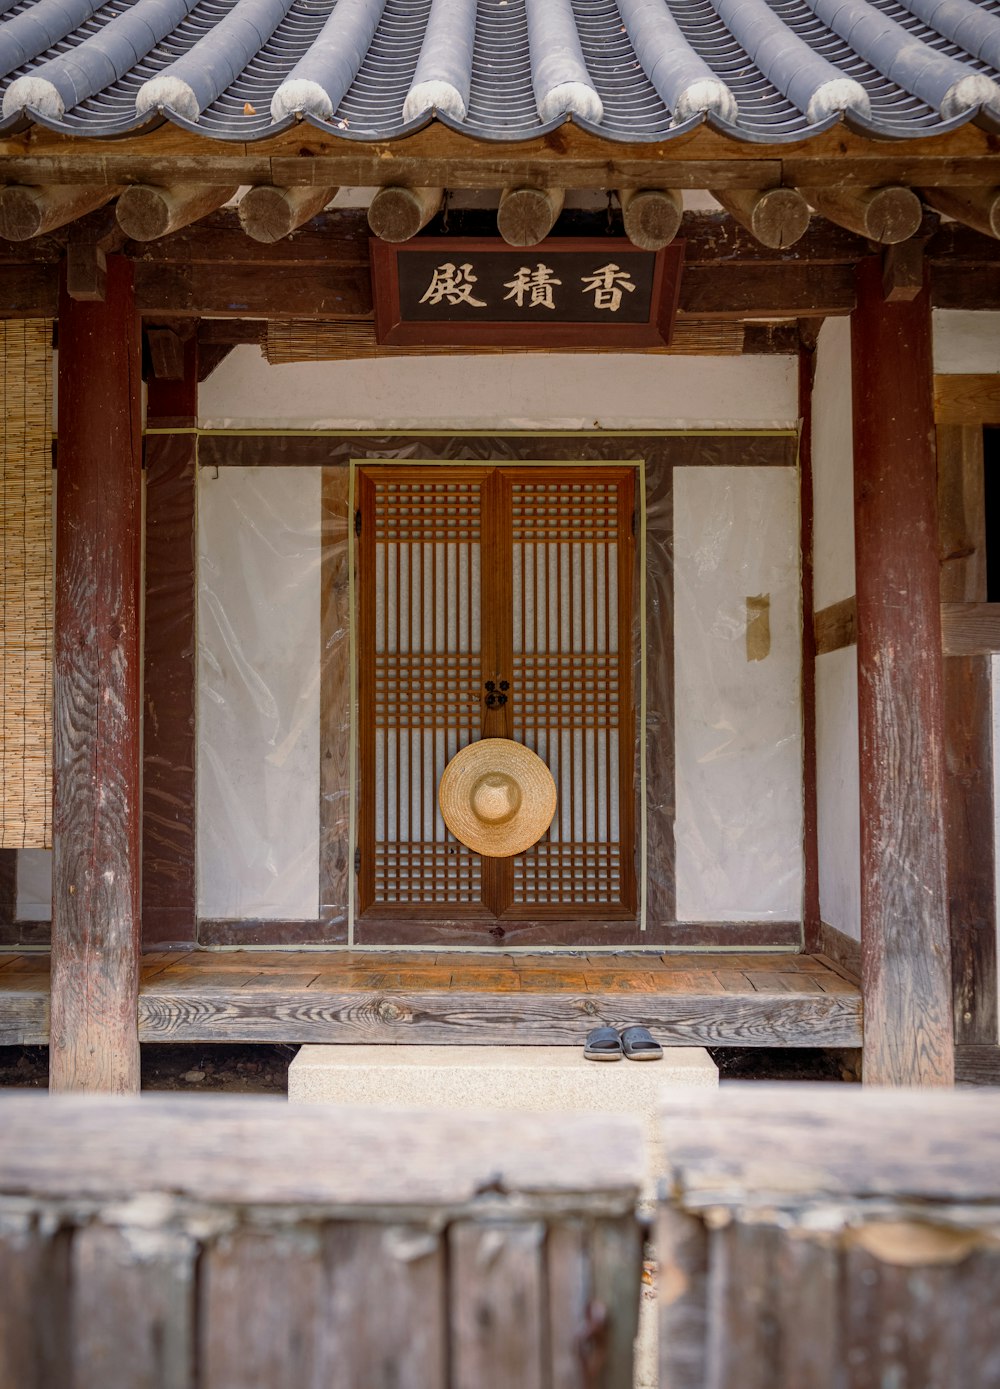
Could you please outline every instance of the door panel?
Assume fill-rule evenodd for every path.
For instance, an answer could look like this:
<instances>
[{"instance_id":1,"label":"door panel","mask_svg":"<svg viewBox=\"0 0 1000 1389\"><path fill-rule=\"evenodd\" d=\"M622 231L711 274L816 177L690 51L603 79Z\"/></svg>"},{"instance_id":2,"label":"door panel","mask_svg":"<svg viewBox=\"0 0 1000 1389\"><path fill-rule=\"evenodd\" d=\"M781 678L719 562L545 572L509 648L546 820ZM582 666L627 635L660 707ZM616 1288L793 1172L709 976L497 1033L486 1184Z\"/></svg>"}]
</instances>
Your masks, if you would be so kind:
<instances>
[{"instance_id":1,"label":"door panel","mask_svg":"<svg viewBox=\"0 0 1000 1389\"><path fill-rule=\"evenodd\" d=\"M365 919L461 920L627 918L635 914L633 767L636 730L631 688L634 469L465 467L369 467L359 470L359 748L359 916ZM537 847L512 859L479 859L447 832L437 804L437 788L447 760L470 741L491 736L513 737L537 751L553 771L560 798L553 827Z\"/></svg>"}]
</instances>

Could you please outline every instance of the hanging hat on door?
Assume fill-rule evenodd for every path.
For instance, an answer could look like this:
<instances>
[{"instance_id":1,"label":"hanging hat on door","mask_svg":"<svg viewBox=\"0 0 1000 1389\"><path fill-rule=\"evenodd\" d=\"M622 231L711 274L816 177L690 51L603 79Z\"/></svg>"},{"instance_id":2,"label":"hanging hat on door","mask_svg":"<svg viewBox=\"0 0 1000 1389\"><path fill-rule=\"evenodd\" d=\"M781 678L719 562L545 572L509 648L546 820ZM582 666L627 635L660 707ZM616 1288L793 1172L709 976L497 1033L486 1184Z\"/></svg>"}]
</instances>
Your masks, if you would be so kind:
<instances>
[{"instance_id":1,"label":"hanging hat on door","mask_svg":"<svg viewBox=\"0 0 1000 1389\"><path fill-rule=\"evenodd\" d=\"M489 738L470 744L458 752L446 766L439 787L439 803L447 828L465 845L483 856L501 858L521 853L537 842L547 830L555 812L557 797L555 782L548 767L536 753L523 745L507 738Z\"/></svg>"}]
</instances>

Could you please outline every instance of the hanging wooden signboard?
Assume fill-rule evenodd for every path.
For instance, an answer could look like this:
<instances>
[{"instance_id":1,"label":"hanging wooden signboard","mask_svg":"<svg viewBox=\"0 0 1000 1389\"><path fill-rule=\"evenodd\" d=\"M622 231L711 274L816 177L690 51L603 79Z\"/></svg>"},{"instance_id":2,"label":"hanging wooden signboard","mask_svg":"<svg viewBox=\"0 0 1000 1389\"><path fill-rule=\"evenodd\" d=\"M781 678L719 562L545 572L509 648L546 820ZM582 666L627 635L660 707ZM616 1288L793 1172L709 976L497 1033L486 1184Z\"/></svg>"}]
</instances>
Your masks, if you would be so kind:
<instances>
[{"instance_id":1,"label":"hanging wooden signboard","mask_svg":"<svg viewBox=\"0 0 1000 1389\"><path fill-rule=\"evenodd\" d=\"M501 240L433 237L396 245L372 239L371 250L377 342L408 346L592 347L621 348L667 345L677 305L684 244L676 242L656 253L641 251L624 238L554 238L525 249L512 248Z\"/></svg>"}]
</instances>

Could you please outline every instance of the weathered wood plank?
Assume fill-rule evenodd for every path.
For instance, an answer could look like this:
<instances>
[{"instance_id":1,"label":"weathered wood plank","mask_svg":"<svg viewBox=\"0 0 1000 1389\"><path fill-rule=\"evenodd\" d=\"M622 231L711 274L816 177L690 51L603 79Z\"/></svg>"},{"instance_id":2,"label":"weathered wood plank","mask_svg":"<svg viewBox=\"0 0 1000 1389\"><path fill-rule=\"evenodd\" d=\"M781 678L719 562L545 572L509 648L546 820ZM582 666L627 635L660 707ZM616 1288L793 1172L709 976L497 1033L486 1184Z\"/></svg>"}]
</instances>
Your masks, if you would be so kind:
<instances>
[{"instance_id":1,"label":"weathered wood plank","mask_svg":"<svg viewBox=\"0 0 1000 1389\"><path fill-rule=\"evenodd\" d=\"M911 302L886 304L882 298L880 264L875 257L864 260L858 270L858 308L852 321L852 357L861 783L862 975L866 1014L864 1072L867 1082L902 1085L950 1084L953 1079L950 954L946 882L944 807L945 773L935 456L933 428L930 299L926 292Z\"/></svg>"},{"instance_id":2,"label":"weathered wood plank","mask_svg":"<svg viewBox=\"0 0 1000 1389\"><path fill-rule=\"evenodd\" d=\"M703 1389L707 1383L708 1265L709 1234L703 1221L663 1201L657 1211L657 1248L659 1263L659 1311L658 1316L660 1389Z\"/></svg>"},{"instance_id":3,"label":"weathered wood plank","mask_svg":"<svg viewBox=\"0 0 1000 1389\"><path fill-rule=\"evenodd\" d=\"M556 1125L549 1115L439 1113L435 1115L303 1105L289 1107L283 1099L223 1097L206 1104L193 1124L191 1097L147 1098L130 1104L104 1097L10 1092L0 1096L0 1195L11 1192L46 1199L66 1197L118 1201L123 1193L167 1192L200 1203L336 1206L345 1216L355 1207L371 1208L368 1217L398 1223L407 1211L430 1205L457 1212L482 1209L482 1195L500 1184L506 1193L521 1193L526 1201L584 1193L577 1213L631 1214L642 1175L641 1131L638 1122L622 1116L560 1115ZM245 1151L248 1131L259 1135L252 1163L233 1161L233 1155ZM406 1162L374 1162L378 1153L406 1153Z\"/></svg>"},{"instance_id":4,"label":"weathered wood plank","mask_svg":"<svg viewBox=\"0 0 1000 1389\"><path fill-rule=\"evenodd\" d=\"M0 1384L11 1389L46 1389L70 1383L68 1294L69 1284L69 1232L42 1226L35 1214L0 1201L0 1330Z\"/></svg>"},{"instance_id":5,"label":"weathered wood plank","mask_svg":"<svg viewBox=\"0 0 1000 1389\"><path fill-rule=\"evenodd\" d=\"M161 1389L190 1389L194 1368L194 1339L195 1241L179 1232L162 1229L127 1229L95 1223L78 1230L73 1237L71 1263L72 1389Z\"/></svg>"},{"instance_id":6,"label":"weathered wood plank","mask_svg":"<svg viewBox=\"0 0 1000 1389\"><path fill-rule=\"evenodd\" d=\"M326 1280L321 1309L321 1371L317 1383L336 1389L354 1389L363 1384L391 1386L395 1389L443 1389L448 1383L447 1277L443 1235L425 1225L384 1225L338 1222L327 1225L322 1238ZM380 1315L373 1309L384 1309L389 1315Z\"/></svg>"},{"instance_id":7,"label":"weathered wood plank","mask_svg":"<svg viewBox=\"0 0 1000 1389\"><path fill-rule=\"evenodd\" d=\"M854 595L826 607L813 614L813 626L816 655L823 655L857 643L857 624L856 599Z\"/></svg>"},{"instance_id":8,"label":"weathered wood plank","mask_svg":"<svg viewBox=\"0 0 1000 1389\"><path fill-rule=\"evenodd\" d=\"M975 1045L964 1044L956 1047L956 1082L963 1085L1000 1086L1000 1045L994 1043Z\"/></svg>"},{"instance_id":9,"label":"weathered wood plank","mask_svg":"<svg viewBox=\"0 0 1000 1389\"><path fill-rule=\"evenodd\" d=\"M828 964L855 982L860 979L861 969L861 947L859 941L827 923L821 922L819 944L823 954L817 958Z\"/></svg>"},{"instance_id":10,"label":"weathered wood plank","mask_svg":"<svg viewBox=\"0 0 1000 1389\"><path fill-rule=\"evenodd\" d=\"M840 1389L838 1306L839 1270L836 1251L822 1238L784 1237L774 1255L774 1311L780 1348L771 1389Z\"/></svg>"},{"instance_id":11,"label":"weathered wood plank","mask_svg":"<svg viewBox=\"0 0 1000 1389\"><path fill-rule=\"evenodd\" d=\"M39 980L28 990L13 990L6 982L0 988L0 1045L46 1045L49 1039L49 994L47 980Z\"/></svg>"},{"instance_id":12,"label":"weathered wood plank","mask_svg":"<svg viewBox=\"0 0 1000 1389\"><path fill-rule=\"evenodd\" d=\"M59 483L57 488L55 609L52 990L51 1084L56 1089L139 1090L136 1000L138 991L140 786L139 747L141 660L139 644L140 578L140 346L130 264L118 255L109 258L105 302L73 301L63 291L60 303L59 400Z\"/></svg>"},{"instance_id":13,"label":"weathered wood plank","mask_svg":"<svg viewBox=\"0 0 1000 1389\"><path fill-rule=\"evenodd\" d=\"M598 1022L620 1027L638 1023L652 1028L660 1041L670 1045L803 1046L861 1046L861 1005L858 990L848 984L842 993L775 995L765 993L708 995L564 994L524 991L480 994L412 991L404 994L327 991L316 988L288 992L217 987L206 991L171 992L168 981L154 983L139 997L140 1035L143 1041L161 1041L404 1042L500 1045L529 1041L538 1045L577 1045Z\"/></svg>"},{"instance_id":14,"label":"weathered wood plank","mask_svg":"<svg viewBox=\"0 0 1000 1389\"><path fill-rule=\"evenodd\" d=\"M242 1228L220 1236L202 1254L199 1272L199 1389L272 1389L279 1385L343 1384L347 1381L322 1377L319 1341L322 1332L323 1281L319 1233L308 1228L274 1231Z\"/></svg>"},{"instance_id":15,"label":"weathered wood plank","mask_svg":"<svg viewBox=\"0 0 1000 1389\"><path fill-rule=\"evenodd\" d=\"M455 1389L505 1389L515 1384L525 1389L544 1389L548 1381L544 1335L546 1281L544 1267L545 1226L539 1222L515 1222L490 1224L458 1222L449 1229L450 1304L449 1315L451 1382ZM516 1338L508 1333L514 1325L520 1329Z\"/></svg>"},{"instance_id":16,"label":"weathered wood plank","mask_svg":"<svg viewBox=\"0 0 1000 1389\"><path fill-rule=\"evenodd\" d=\"M665 1118L662 1131L667 1162L664 1170L685 1210L732 1203L754 1210L840 1197L945 1200L957 1203L991 1201L998 1205L997 1174L1000 1170L1000 1130L995 1109L973 1091L899 1089L895 1091L823 1085L784 1086L756 1083L726 1086L712 1092L678 1091L671 1096L668 1123Z\"/></svg>"},{"instance_id":17,"label":"weathered wood plank","mask_svg":"<svg viewBox=\"0 0 1000 1389\"><path fill-rule=\"evenodd\" d=\"M735 1222L711 1233L708 1279L708 1318L706 1359L709 1383L721 1389L776 1389L773 1372L778 1359L779 1344L774 1266L781 1234L770 1225Z\"/></svg>"}]
</instances>

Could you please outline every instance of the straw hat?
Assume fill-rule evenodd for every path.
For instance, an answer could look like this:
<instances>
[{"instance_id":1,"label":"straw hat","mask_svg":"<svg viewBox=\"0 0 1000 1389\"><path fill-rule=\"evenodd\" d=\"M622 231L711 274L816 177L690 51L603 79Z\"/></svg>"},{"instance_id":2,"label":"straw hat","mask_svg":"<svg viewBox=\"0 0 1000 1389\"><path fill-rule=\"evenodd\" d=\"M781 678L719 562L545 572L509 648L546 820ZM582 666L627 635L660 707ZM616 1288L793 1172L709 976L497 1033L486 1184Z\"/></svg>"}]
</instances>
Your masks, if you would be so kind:
<instances>
[{"instance_id":1,"label":"straw hat","mask_svg":"<svg viewBox=\"0 0 1000 1389\"><path fill-rule=\"evenodd\" d=\"M507 738L489 738L467 745L446 765L439 787L439 802L445 823L454 836L478 854L499 858L519 854L533 845L547 830L555 813L557 794L552 774L539 756L527 747Z\"/></svg>"}]
</instances>

